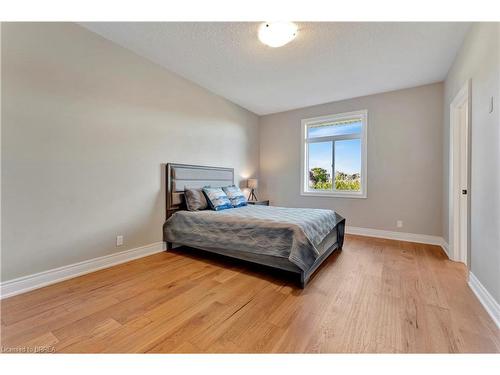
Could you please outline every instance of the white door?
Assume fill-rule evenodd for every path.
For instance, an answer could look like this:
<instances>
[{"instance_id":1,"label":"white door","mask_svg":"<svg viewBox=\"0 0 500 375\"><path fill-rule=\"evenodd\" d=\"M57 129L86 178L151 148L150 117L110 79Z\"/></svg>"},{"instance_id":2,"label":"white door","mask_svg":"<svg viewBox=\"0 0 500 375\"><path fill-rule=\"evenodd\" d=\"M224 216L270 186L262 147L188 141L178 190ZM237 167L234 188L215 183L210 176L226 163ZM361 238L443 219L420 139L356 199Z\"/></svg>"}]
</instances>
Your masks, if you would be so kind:
<instances>
[{"instance_id":1,"label":"white door","mask_svg":"<svg viewBox=\"0 0 500 375\"><path fill-rule=\"evenodd\" d=\"M468 174L469 162L469 82L457 95L450 107L451 144L450 145L450 170L451 174L450 183L450 196L451 200L450 211L450 234L452 251L450 255L456 261L462 262L468 265L468 244L469 222L469 178Z\"/></svg>"},{"instance_id":2,"label":"white door","mask_svg":"<svg viewBox=\"0 0 500 375\"><path fill-rule=\"evenodd\" d=\"M468 112L467 103L465 103L459 107L459 159L459 185L457 190L459 190L459 208L458 212L459 218L459 252L459 260L467 265L467 252L468 230L468 198L469 194L468 187L468 128L467 124L468 118Z\"/></svg>"}]
</instances>

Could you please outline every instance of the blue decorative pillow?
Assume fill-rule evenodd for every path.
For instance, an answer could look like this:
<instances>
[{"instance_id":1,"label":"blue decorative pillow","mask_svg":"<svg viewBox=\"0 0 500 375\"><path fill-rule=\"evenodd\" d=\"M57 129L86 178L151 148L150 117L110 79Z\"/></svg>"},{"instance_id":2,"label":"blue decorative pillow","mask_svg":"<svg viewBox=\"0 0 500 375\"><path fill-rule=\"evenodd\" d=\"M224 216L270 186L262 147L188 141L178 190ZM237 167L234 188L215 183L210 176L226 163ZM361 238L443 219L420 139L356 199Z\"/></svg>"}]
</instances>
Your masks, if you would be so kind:
<instances>
[{"instance_id":1,"label":"blue decorative pillow","mask_svg":"<svg viewBox=\"0 0 500 375\"><path fill-rule=\"evenodd\" d=\"M246 198L241 190L237 186L233 185L230 186L222 188L228 197L233 207L237 208L238 207L246 206L247 202Z\"/></svg>"},{"instance_id":2,"label":"blue decorative pillow","mask_svg":"<svg viewBox=\"0 0 500 375\"><path fill-rule=\"evenodd\" d=\"M217 211L225 209L233 208L233 207L228 197L222 188L218 188L204 187L203 191L207 199L207 201L211 209Z\"/></svg>"}]
</instances>

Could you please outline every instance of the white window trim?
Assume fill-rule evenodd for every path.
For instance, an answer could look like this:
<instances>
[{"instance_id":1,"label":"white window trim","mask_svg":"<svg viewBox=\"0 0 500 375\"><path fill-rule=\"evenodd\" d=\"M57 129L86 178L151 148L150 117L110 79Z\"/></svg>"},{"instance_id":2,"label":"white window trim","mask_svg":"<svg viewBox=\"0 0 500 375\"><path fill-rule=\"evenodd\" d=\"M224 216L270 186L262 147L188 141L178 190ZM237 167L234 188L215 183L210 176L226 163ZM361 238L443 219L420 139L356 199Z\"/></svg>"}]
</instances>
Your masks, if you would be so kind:
<instances>
[{"instance_id":1,"label":"white window trim","mask_svg":"<svg viewBox=\"0 0 500 375\"><path fill-rule=\"evenodd\" d=\"M368 118L368 110L360 110L351 112L337 114L305 119L301 121L301 185L300 195L305 196L332 197L355 198L367 198L367 146L368 140L367 136ZM359 117L362 121L361 144L361 174L360 178L361 184L361 191L357 192L323 191L308 191L308 163L306 150L307 138L307 127L311 125L316 125L325 122L333 122L353 117ZM322 137L314 138L314 142L329 141L333 138L338 139L358 139L358 136L346 135L332 137Z\"/></svg>"}]
</instances>

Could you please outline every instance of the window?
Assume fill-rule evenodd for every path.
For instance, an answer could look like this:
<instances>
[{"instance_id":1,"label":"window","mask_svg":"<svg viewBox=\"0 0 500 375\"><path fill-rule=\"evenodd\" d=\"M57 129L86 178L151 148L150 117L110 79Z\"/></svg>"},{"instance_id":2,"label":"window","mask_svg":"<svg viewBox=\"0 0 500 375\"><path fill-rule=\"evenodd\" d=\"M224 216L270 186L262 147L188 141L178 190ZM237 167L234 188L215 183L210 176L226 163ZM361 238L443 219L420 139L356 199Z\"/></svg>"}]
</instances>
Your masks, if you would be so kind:
<instances>
[{"instance_id":1,"label":"window","mask_svg":"<svg viewBox=\"0 0 500 375\"><path fill-rule=\"evenodd\" d=\"M366 198L367 184L366 185L367 110L302 120L302 168L301 195L348 197Z\"/></svg>"}]
</instances>

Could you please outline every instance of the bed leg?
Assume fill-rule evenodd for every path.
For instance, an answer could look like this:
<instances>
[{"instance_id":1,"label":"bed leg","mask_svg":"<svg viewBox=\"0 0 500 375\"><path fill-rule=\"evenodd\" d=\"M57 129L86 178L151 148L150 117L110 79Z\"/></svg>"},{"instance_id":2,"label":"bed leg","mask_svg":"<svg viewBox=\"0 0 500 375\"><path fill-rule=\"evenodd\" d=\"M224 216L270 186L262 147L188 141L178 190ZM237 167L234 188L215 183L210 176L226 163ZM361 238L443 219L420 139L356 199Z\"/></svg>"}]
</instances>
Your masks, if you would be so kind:
<instances>
[{"instance_id":1,"label":"bed leg","mask_svg":"<svg viewBox=\"0 0 500 375\"><path fill-rule=\"evenodd\" d=\"M300 286L303 290L307 284L309 277L306 277L306 276L305 272L301 272L300 277Z\"/></svg>"},{"instance_id":2,"label":"bed leg","mask_svg":"<svg viewBox=\"0 0 500 375\"><path fill-rule=\"evenodd\" d=\"M342 250L344 240L345 228L345 219L343 220L337 224L337 238L338 246L339 250Z\"/></svg>"},{"instance_id":3,"label":"bed leg","mask_svg":"<svg viewBox=\"0 0 500 375\"><path fill-rule=\"evenodd\" d=\"M173 247L173 243L168 241L167 239L166 232L166 223L167 225L166 221L163 226L163 241L165 242L166 246L165 252L166 251L168 251L172 249Z\"/></svg>"}]
</instances>

